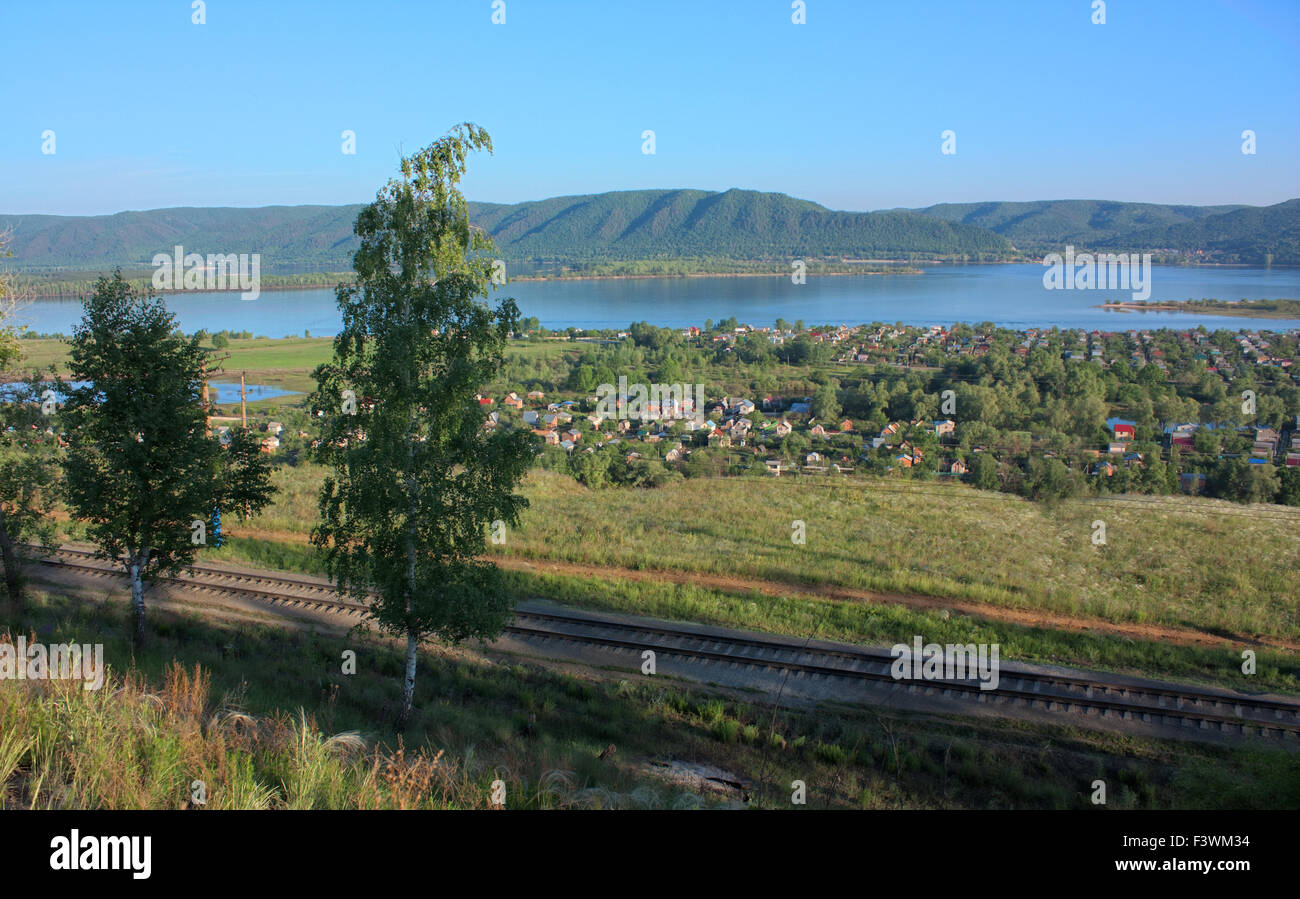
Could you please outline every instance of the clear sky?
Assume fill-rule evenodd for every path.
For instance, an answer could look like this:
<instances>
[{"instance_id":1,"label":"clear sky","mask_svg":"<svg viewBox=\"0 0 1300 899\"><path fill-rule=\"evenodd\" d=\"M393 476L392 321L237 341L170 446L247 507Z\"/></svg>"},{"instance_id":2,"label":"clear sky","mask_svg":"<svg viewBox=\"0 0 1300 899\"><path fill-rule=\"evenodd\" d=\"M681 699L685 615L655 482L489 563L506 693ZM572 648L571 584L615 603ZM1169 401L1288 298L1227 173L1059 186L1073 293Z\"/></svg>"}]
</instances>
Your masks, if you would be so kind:
<instances>
[{"instance_id":1,"label":"clear sky","mask_svg":"<svg viewBox=\"0 0 1300 899\"><path fill-rule=\"evenodd\" d=\"M0 108L0 213L98 214L159 207L368 202L395 169L399 153L427 144L459 121L473 120L490 131L497 152L473 160L464 191L471 199L502 202L634 188L758 189L811 199L836 209L865 210L961 201L1085 198L1196 204L1270 204L1300 195L1300 0L1107 0L1105 25L1093 25L1093 0L806 0L806 25L794 25L790 0L505 0L505 25L492 24L493 0L207 1L205 25L192 24L191 0L5 0L0 5L0 53L6 83ZM943 131L956 132L956 155L941 154ZM1257 154L1243 155L1241 133L1256 132ZM356 132L356 155L342 153L342 131ZM655 130L656 154L641 153L645 129ZM55 132L54 154L41 153L46 130Z\"/></svg>"}]
</instances>

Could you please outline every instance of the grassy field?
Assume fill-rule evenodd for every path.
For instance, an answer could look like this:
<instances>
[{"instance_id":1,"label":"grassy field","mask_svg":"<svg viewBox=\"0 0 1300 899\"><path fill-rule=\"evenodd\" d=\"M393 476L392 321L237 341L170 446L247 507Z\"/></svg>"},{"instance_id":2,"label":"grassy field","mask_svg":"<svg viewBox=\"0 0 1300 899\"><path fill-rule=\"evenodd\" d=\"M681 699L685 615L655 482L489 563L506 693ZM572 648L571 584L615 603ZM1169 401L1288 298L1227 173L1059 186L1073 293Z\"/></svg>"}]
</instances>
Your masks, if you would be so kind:
<instances>
[{"instance_id":1,"label":"grassy field","mask_svg":"<svg viewBox=\"0 0 1300 899\"><path fill-rule=\"evenodd\" d=\"M1049 505L957 485L905 485L891 479L722 479L678 481L654 490L588 490L566 476L535 469L522 490L531 505L500 551L507 555L620 568L708 573L797 585L817 585L948 598L1007 608L1044 610L1111 621L1186 627L1230 635L1264 635L1289 641L1300 640L1300 595L1295 589L1294 572L1300 569L1300 511L1188 498L1085 500ZM316 496L323 470L303 465L277 472L278 495L273 506L252 524L252 533L307 535L316 517ZM1106 522L1106 545L1093 545L1093 523ZM792 543L792 521L806 524L806 543Z\"/></svg>"},{"instance_id":2,"label":"grassy field","mask_svg":"<svg viewBox=\"0 0 1300 899\"><path fill-rule=\"evenodd\" d=\"M35 590L19 630L47 641L103 642L113 681L96 693L68 684L0 680L0 808L177 808L190 803L192 781L203 780L209 808L480 808L489 806L493 780L505 781L507 808L681 808L754 804L775 808L1088 808L1092 780L1106 779L1111 808L1293 808L1300 804L1300 756L1280 750L1215 748L997 721L956 721L867 708L804 710L779 708L665 679L592 671L576 677L519 660L487 660L452 650L431 647L421 662L414 719L402 745L390 724L399 699L401 654L387 641L355 631L344 636L210 620L156 608L150 611L150 641L140 654L130 652L126 591L98 589L94 597ZM739 789L705 789L697 775L675 780L663 775L675 767L688 773L709 765L741 785ZM789 783L806 781L807 805L792 806ZM357 651L356 674L340 674L343 649Z\"/></svg>"},{"instance_id":3,"label":"grassy field","mask_svg":"<svg viewBox=\"0 0 1300 899\"><path fill-rule=\"evenodd\" d=\"M907 642L916 634L943 641L1000 642L1003 657L1219 684L1239 689L1300 692L1300 667L1293 649L1254 643L1251 634L1273 633L1275 643L1293 638L1296 596L1286 585L1295 564L1297 532L1288 520L1221 521L1212 514L1218 504L1184 501L1107 506L1108 542L1103 548L1091 545L1093 506L1051 508L1000 495L931 486L921 495L894 492L895 481L834 489L793 479L690 481L651 491L590 491L555 473L534 470L523 487L532 507L499 551L520 598L541 597L581 607L871 644ZM245 525L227 522L228 544L204 556L263 567L324 573L306 538L317 516L316 495L323 469L302 464L276 470L277 500L262 516ZM1099 628L1057 628L1009 619L1002 610L1045 609L1117 622L1157 622L1189 628L1202 645L1181 645L1154 634L1116 635ZM808 524L808 542L800 547L789 542L789 523L797 512ZM1258 670L1248 677L1239 670L1242 643L1258 652ZM744 516L700 498L719 495L746 503ZM840 589L881 590L884 602L835 595ZM1091 587L1091 604L1082 604L1067 579L1070 574ZM870 535L906 520L909 526L887 544ZM1212 601L1204 591L1227 582L1234 602ZM520 562L572 564L573 571L527 570ZM1206 554L1197 566L1178 563L1183 545ZM909 595L942 597L942 602L909 603ZM1229 566L1238 553L1247 553L1251 565ZM64 525L70 539L81 534L76 525ZM688 516L666 510L684 506L695 510ZM745 489L762 500L749 505Z\"/></svg>"}]
</instances>

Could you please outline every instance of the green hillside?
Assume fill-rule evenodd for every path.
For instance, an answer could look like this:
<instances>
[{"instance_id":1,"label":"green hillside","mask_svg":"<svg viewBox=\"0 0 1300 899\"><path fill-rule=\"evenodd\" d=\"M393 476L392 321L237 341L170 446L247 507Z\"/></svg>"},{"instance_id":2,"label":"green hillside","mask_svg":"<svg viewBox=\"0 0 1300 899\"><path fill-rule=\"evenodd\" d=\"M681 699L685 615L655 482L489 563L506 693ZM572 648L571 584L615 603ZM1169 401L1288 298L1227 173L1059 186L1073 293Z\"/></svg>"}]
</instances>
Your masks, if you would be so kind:
<instances>
[{"instance_id":1,"label":"green hillside","mask_svg":"<svg viewBox=\"0 0 1300 899\"><path fill-rule=\"evenodd\" d=\"M1300 200L1291 200L1268 207L1167 205L1087 200L1060 200L1054 201L941 204L923 209L922 213L951 223L981 226L1007 238L1020 250L1033 254L1059 251L1064 245L1121 252L1172 251L1181 254L1203 253L1206 261L1226 263L1300 263Z\"/></svg>"},{"instance_id":2,"label":"green hillside","mask_svg":"<svg viewBox=\"0 0 1300 899\"><path fill-rule=\"evenodd\" d=\"M1069 243L1079 248L1193 254L1206 261L1248 263L1300 263L1300 199L1266 207L1230 206L1199 207L1083 200L951 204L868 213L838 211L782 194L730 189L722 193L697 190L639 190L552 198L515 204L470 203L472 221L492 234L504 259L516 266L578 265L596 269L607 263L637 260L714 260L703 269L725 271L725 260L866 259L930 260L936 257L990 261L1057 251ZM8 262L18 271L43 274L90 273L120 266L131 272L147 273L154 255L180 244L193 253L260 253L264 275L349 270L356 244L351 227L360 206L189 207L129 212L100 216L0 215L0 229L12 227L14 258Z\"/></svg>"},{"instance_id":3,"label":"green hillside","mask_svg":"<svg viewBox=\"0 0 1300 899\"><path fill-rule=\"evenodd\" d=\"M1012 253L1007 240L982 228L949 223L908 211L869 213L837 212L780 194L733 190L722 193L690 190L655 190L563 197L511 205L471 203L472 221L492 233L506 259L567 262L694 257L735 259L788 258L799 256L888 256L892 258L974 255L1000 259ZM284 206L256 208L176 208L88 217L38 216L0 216L0 227L14 228L14 267L26 271L85 271L120 265L131 270L148 267L155 252L170 252L177 243L194 252L261 253L264 272L309 268L347 270L355 244L351 228L359 206Z\"/></svg>"}]
</instances>

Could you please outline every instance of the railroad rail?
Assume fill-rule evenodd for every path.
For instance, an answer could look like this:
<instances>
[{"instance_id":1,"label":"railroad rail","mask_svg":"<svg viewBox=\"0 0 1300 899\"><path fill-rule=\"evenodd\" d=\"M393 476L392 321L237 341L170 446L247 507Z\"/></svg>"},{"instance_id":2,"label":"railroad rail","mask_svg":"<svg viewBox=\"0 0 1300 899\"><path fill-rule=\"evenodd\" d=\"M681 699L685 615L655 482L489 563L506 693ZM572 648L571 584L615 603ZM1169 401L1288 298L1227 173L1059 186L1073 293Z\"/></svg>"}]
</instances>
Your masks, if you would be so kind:
<instances>
[{"instance_id":1,"label":"railroad rail","mask_svg":"<svg viewBox=\"0 0 1300 899\"><path fill-rule=\"evenodd\" d=\"M505 633L532 643L558 642L610 651L645 652L700 664L765 669L798 677L834 679L965 700L1095 716L1104 719L1166 725L1229 735L1300 741L1300 701L1188 686L1161 685L1031 669L1017 664L1001 664L997 689L984 690L977 679L897 680L890 671L896 657L886 650L827 643L802 644L775 635L722 633L698 626L656 622L631 622L570 610L520 608ZM197 564L184 575L161 577L154 580L214 593L249 597L271 606L302 608L363 618L367 605L343 596L327 581L261 572L245 572ZM91 550L64 547L38 561L49 566L104 577L123 576L121 568L96 557Z\"/></svg>"}]
</instances>

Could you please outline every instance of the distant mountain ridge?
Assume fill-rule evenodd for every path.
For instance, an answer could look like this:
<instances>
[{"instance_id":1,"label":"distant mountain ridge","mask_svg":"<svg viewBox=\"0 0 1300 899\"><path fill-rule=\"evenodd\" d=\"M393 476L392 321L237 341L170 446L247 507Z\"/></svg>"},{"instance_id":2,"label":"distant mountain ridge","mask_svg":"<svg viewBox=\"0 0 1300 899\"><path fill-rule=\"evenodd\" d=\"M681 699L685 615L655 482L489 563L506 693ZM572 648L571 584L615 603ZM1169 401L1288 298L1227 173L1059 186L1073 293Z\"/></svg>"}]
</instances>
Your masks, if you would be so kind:
<instances>
[{"instance_id":1,"label":"distant mountain ridge","mask_svg":"<svg viewBox=\"0 0 1300 899\"><path fill-rule=\"evenodd\" d=\"M1035 253L1053 252L1068 244L1087 249L1129 252L1168 250L1190 255L1202 250L1212 262L1262 264L1270 261L1282 264L1300 264L1300 198L1265 207L1168 205L1085 200L940 204L917 211L949 222L981 226L1010 239L1022 252Z\"/></svg>"},{"instance_id":2,"label":"distant mountain ridge","mask_svg":"<svg viewBox=\"0 0 1300 899\"><path fill-rule=\"evenodd\" d=\"M1181 206L1084 200L942 204L917 210L843 212L782 194L740 190L717 192L681 189L624 191L552 198L515 204L469 203L472 222L492 234L503 257L512 262L585 263L647 259L700 258L724 259L863 258L1000 260L1058 250L1069 242L1078 248L1120 251L1170 250L1182 253L1204 252L1211 261L1300 263L1300 199L1271 206ZM21 271L97 271L115 267L147 269L154 255L182 244L189 253L261 253L264 271L297 268L348 270L357 243L351 228L360 204L340 206L184 207L92 216L0 215L0 229L12 227L14 257L6 263Z\"/></svg>"}]
</instances>

